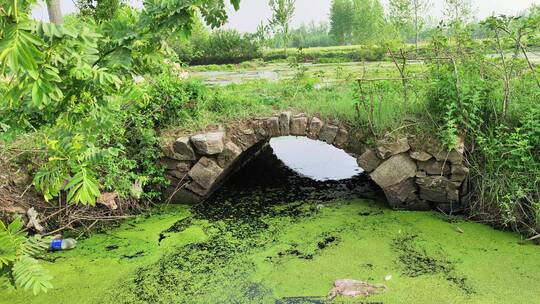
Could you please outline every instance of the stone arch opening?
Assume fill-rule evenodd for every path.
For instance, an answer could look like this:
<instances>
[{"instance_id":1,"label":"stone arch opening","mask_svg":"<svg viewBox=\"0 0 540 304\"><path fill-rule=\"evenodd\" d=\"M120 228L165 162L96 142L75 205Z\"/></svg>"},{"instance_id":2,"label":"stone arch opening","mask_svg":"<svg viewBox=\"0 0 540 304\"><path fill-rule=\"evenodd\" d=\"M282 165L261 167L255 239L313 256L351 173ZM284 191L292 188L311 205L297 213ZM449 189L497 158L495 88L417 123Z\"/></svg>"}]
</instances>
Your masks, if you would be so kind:
<instances>
[{"instance_id":1,"label":"stone arch opening","mask_svg":"<svg viewBox=\"0 0 540 304\"><path fill-rule=\"evenodd\" d=\"M240 169L258 154L270 139L283 136L299 136L318 140L342 149L349 154L357 158L358 164L383 191L389 205L397 209L419 210L438 209L446 212L462 208L466 203L468 191L468 169L463 163L463 151L444 151L431 146L429 151L419 150L418 146L410 144L407 138L380 142L372 147L362 147L359 130L350 131L346 125L311 117L301 113L295 115L291 112L283 112L278 115L264 118L256 118L223 126L216 126L198 134L176 136L163 142L163 151L166 156L163 160L166 169L166 176L171 182L171 187L164 192L167 201L177 203L197 203L207 198L227 180L232 174Z\"/></svg>"},{"instance_id":2,"label":"stone arch opening","mask_svg":"<svg viewBox=\"0 0 540 304\"><path fill-rule=\"evenodd\" d=\"M353 172L351 176L343 176L343 178L327 178L327 174L322 174L315 178L286 164L277 154L274 146L268 143L261 147L259 153L237 171L231 174L227 180L203 203L206 208L224 204L229 208L238 210L236 204L245 204L241 199L246 196L252 198L256 204L263 204L262 208L282 204L292 204L310 202L313 206L321 206L331 202L343 200L351 201L359 199L374 199L383 198L384 195L378 186L370 179L369 175L363 173L357 174ZM384 205L384 199L380 199L382 205ZM254 206L248 209L258 208Z\"/></svg>"},{"instance_id":3,"label":"stone arch opening","mask_svg":"<svg viewBox=\"0 0 540 304\"><path fill-rule=\"evenodd\" d=\"M317 116L309 117L303 113L294 115L290 112L283 112L278 115L264 118L257 118L241 122L232 123L226 126L216 126L206 131L191 135L182 135L163 141L163 149L165 156L163 163L166 168L166 177L171 182L171 186L164 193L167 201L179 203L197 203L207 198L235 172L241 168L260 152L262 147L267 144L273 138L285 136L298 136L318 140L344 150L354 157L358 154L345 150L350 135L346 127L335 123L325 122Z\"/></svg>"}]
</instances>

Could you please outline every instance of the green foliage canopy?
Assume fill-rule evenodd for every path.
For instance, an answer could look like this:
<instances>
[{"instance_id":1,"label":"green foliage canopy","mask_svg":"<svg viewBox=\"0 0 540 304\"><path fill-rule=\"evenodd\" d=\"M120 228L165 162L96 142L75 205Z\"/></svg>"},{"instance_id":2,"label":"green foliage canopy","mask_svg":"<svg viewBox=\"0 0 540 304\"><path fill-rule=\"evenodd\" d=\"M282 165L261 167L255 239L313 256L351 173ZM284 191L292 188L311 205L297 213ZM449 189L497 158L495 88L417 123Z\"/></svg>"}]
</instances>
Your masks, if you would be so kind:
<instances>
[{"instance_id":1,"label":"green foliage canopy","mask_svg":"<svg viewBox=\"0 0 540 304\"><path fill-rule=\"evenodd\" d=\"M333 0L332 3L330 13L330 24L331 22L330 34L334 40L338 45L342 45L347 44L352 42L352 32L353 28L354 18L353 4L351 0Z\"/></svg>"},{"instance_id":2,"label":"green foliage canopy","mask_svg":"<svg viewBox=\"0 0 540 304\"><path fill-rule=\"evenodd\" d=\"M295 9L295 0L270 0L269 5L273 13L269 23L271 27L278 30L282 37L285 50L285 53L287 53L287 46L289 39L290 23L294 15Z\"/></svg>"},{"instance_id":3,"label":"green foliage canopy","mask_svg":"<svg viewBox=\"0 0 540 304\"><path fill-rule=\"evenodd\" d=\"M197 21L192 35L187 39L180 37L176 37L169 42L172 48L178 55L180 60L185 63L192 64L213 64L238 63L258 58L262 56L261 47L258 40L251 33L241 34L236 30L232 29L217 29L210 32L204 27L200 21Z\"/></svg>"},{"instance_id":4,"label":"green foliage canopy","mask_svg":"<svg viewBox=\"0 0 540 304\"><path fill-rule=\"evenodd\" d=\"M102 20L97 23L93 19L81 17L80 21L62 25L39 22L30 19L29 11L35 0L3 0L0 9L0 75L8 84L0 109L2 128L7 134L30 130L37 130L47 154L47 160L36 174L34 181L36 187L48 201L66 190L69 203L94 205L102 187L98 178L100 166L123 154L126 147L111 144L112 130L124 129L123 121L117 121L121 112L142 97L133 82L133 76L157 72L162 69L165 58L173 54L165 41L171 33L190 34L195 16L200 13L209 26L218 27L227 20L224 0L145 0L143 11L139 11L123 6L112 20ZM237 9L240 0L230 0Z\"/></svg>"},{"instance_id":5,"label":"green foliage canopy","mask_svg":"<svg viewBox=\"0 0 540 304\"><path fill-rule=\"evenodd\" d=\"M353 0L354 8L354 17L353 38L355 43L362 44L366 44L379 42L384 39L385 27L386 23L383 6L379 0Z\"/></svg>"}]
</instances>

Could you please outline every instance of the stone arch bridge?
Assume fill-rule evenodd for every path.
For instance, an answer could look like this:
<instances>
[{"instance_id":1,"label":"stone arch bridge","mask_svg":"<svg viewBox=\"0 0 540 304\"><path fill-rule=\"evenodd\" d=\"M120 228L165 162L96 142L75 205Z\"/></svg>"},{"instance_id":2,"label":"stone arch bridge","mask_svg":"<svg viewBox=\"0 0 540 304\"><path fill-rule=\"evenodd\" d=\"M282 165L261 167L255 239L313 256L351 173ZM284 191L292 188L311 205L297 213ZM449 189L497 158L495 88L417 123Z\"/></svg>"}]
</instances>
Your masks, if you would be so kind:
<instances>
[{"instance_id":1,"label":"stone arch bridge","mask_svg":"<svg viewBox=\"0 0 540 304\"><path fill-rule=\"evenodd\" d=\"M468 174L469 170L463 163L463 151L445 151L436 148L418 149L406 138L388 141L380 141L374 146L368 147L361 144L361 133L345 126L302 114L295 115L291 112L284 112L271 117L250 119L226 128L216 127L211 131L172 138L163 142L163 151L166 156L162 161L166 168L166 176L171 182L171 186L165 193L167 199L174 203L195 203L204 200L223 184L229 176L254 157L264 144L274 137L287 136L304 136L322 141L342 149L357 159L359 165L384 192L390 206L395 209L416 210L438 209L446 212L463 208L467 203Z\"/></svg>"}]
</instances>

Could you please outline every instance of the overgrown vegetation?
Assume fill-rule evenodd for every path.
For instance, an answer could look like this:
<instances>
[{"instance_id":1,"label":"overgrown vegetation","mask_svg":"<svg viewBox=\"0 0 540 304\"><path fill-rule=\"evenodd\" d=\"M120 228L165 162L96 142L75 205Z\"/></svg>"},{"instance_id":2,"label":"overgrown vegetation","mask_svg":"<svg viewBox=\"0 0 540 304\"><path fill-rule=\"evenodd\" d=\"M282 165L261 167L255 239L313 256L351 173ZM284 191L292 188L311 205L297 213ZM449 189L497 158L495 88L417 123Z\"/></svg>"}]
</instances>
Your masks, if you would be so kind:
<instances>
[{"instance_id":1,"label":"overgrown vegetation","mask_svg":"<svg viewBox=\"0 0 540 304\"><path fill-rule=\"evenodd\" d=\"M167 85L167 80L157 82L153 89L143 89L134 81L144 79L141 75L165 73L178 76L179 72L167 57L174 57L165 42L171 32L189 34L195 16L200 14L207 24L215 27L223 24L226 18L224 1L203 1L187 5L183 2L146 2L142 12L125 5L107 13L101 6L83 5L83 13L93 12L86 16L80 15L63 25L35 21L29 17L34 1L3 1L0 10L0 75L2 96L0 111L1 141L14 141L21 133L33 133L36 145L30 149L34 187L43 195L45 200L61 207L62 202L68 205L87 205L94 206L103 192L114 192L122 201L151 200L160 194L159 187L166 183L157 160L162 156L157 137L160 128L184 114L196 100L201 89L195 86L183 86ZM35 293L50 288L49 278L32 257L45 244L38 235L27 239L21 234L22 220L17 219L6 228L2 223L2 265L8 265L16 285L33 289ZM68 227L82 219L69 219ZM238 0L231 0L232 4L238 8ZM175 83L182 82L177 76Z\"/></svg>"},{"instance_id":2,"label":"overgrown vegetation","mask_svg":"<svg viewBox=\"0 0 540 304\"><path fill-rule=\"evenodd\" d=\"M250 84L240 87L250 94L261 92L275 96L296 108L347 119L351 122L357 121L370 129L373 136L379 137L401 131L421 132L435 136L449 149L457 149L462 137L467 140L469 164L473 169L472 181L473 191L471 214L478 219L533 235L538 235L538 221L539 184L538 131L539 69L528 57L528 51L538 39L539 10L533 7L526 16L511 18L502 16L489 18L482 25L489 40L475 40L475 26L462 23L467 17L464 11L434 32L428 44L423 45L420 54L424 58L426 70L409 61L418 57L413 48L405 48L401 51L381 48L381 53L400 68L390 73L388 68L381 71L360 70L352 77L339 79L346 68L338 66L331 76L342 84L340 88L332 86L322 89L314 89L328 81L328 69L306 73L307 67L298 63L307 61L313 49L299 50L295 55L291 68L296 71L291 80L276 84ZM363 79L358 96L353 82L358 75ZM359 100L356 108L358 117L351 110L355 105L355 100ZM244 90L231 88L238 94ZM304 104L303 99L311 101Z\"/></svg>"},{"instance_id":3,"label":"overgrown vegetation","mask_svg":"<svg viewBox=\"0 0 540 304\"><path fill-rule=\"evenodd\" d=\"M430 76L432 83L428 96L429 110L436 114L441 123L440 138L450 148L456 148L457 137L465 137L468 142L471 163L476 170L473 176L474 194L472 213L481 217L488 214L502 225L536 235L539 229L538 205L540 201L539 140L540 117L538 105L540 90L537 80L539 70L527 57L525 40L533 41L540 33L540 10L536 8L522 18L493 17L486 21L495 40L483 43L473 39L471 28L459 28L459 24L452 24L452 40L439 34L433 40L433 59L430 63ZM503 45L513 46L512 55L507 54ZM497 51L498 55L493 59L489 55Z\"/></svg>"},{"instance_id":4,"label":"overgrown vegetation","mask_svg":"<svg viewBox=\"0 0 540 304\"><path fill-rule=\"evenodd\" d=\"M164 123L157 114L165 110L175 112L172 106L187 107L185 99L175 100L179 104L168 104L166 109L161 108L168 98L149 99L134 81L132 75L164 72L175 67L162 67L166 56L171 54L163 43L167 36L159 33L166 29L189 33L197 9L190 6L181 6L179 11L169 10L167 4L149 3L139 12L124 5L115 19L97 24L81 16L77 22L63 25L37 22L30 19L28 13L33 1L8 1L1 11L0 20L2 25L0 50L3 78L7 80L7 90L2 106L2 138L13 138L16 134L33 130L40 145L36 149L47 149L47 160L39 168L34 179L35 186L48 201L66 192L67 203L94 205L102 190L117 191L124 199L129 193L130 186L151 186L164 182L155 161L160 156L155 131ZM199 8L206 21L215 26L220 25L227 18L223 13L223 4L203 2ZM153 196L150 187L143 195ZM194 95L186 88L187 99Z\"/></svg>"},{"instance_id":5,"label":"overgrown vegetation","mask_svg":"<svg viewBox=\"0 0 540 304\"><path fill-rule=\"evenodd\" d=\"M386 48L381 45L362 45L333 47L320 47L303 49L301 56L295 55L294 57L298 59L302 62L329 63L351 62L372 61L378 61L386 59ZM284 60L290 58L281 50L274 49L264 52L263 59L266 61Z\"/></svg>"}]
</instances>

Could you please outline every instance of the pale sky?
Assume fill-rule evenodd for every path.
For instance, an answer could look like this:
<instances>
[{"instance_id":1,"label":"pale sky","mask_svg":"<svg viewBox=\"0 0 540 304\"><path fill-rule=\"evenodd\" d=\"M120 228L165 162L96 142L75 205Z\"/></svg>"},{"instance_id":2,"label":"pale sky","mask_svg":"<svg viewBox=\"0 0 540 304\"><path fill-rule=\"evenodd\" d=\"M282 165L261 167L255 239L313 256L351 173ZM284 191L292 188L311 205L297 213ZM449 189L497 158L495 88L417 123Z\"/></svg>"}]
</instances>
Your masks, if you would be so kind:
<instances>
[{"instance_id":1,"label":"pale sky","mask_svg":"<svg viewBox=\"0 0 540 304\"><path fill-rule=\"evenodd\" d=\"M262 21L266 21L271 15L267 0L241 0L240 10L236 12L230 7L229 22L226 26L228 28L235 28L242 32L254 32L258 24ZM493 14L497 15L500 14L513 15L522 12L533 4L540 4L540 0L471 0L475 9L477 18L482 19ZM296 11L293 21L293 27L297 27L303 23L328 21L331 0L296 0ZM430 15L437 19L441 19L444 0L430 0L433 4ZM68 13L76 11L74 4L75 0L60 0L63 13ZM33 12L33 16L38 19L44 20L48 20L46 9L42 3ZM127 0L136 6L140 6L141 0ZM384 5L389 0L382 0Z\"/></svg>"}]
</instances>

